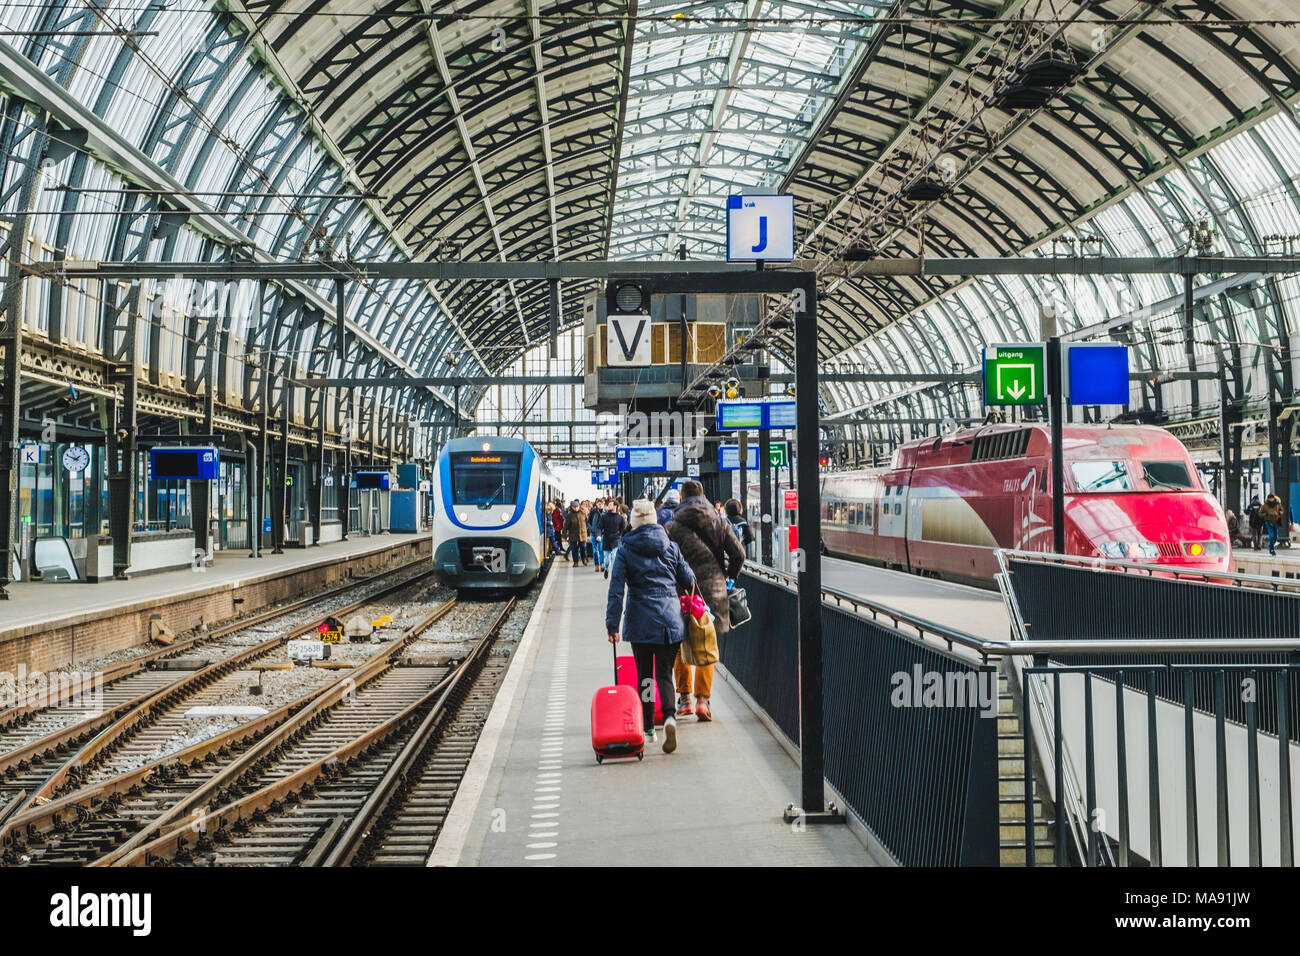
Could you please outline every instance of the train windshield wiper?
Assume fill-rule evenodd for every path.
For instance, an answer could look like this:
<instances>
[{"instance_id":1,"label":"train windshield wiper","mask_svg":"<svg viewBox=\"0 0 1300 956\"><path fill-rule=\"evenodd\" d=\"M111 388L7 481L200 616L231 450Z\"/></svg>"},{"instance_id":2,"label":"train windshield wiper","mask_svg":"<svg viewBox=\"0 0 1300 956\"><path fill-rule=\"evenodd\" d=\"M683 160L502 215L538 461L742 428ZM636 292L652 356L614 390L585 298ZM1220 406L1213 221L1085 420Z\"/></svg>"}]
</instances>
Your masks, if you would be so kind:
<instances>
[{"instance_id":1,"label":"train windshield wiper","mask_svg":"<svg viewBox=\"0 0 1300 956\"><path fill-rule=\"evenodd\" d=\"M1083 491L1091 491L1103 487L1111 482L1116 478L1122 478L1124 474L1124 468L1118 463L1112 463L1112 467L1110 471L1101 475L1084 486Z\"/></svg>"},{"instance_id":2,"label":"train windshield wiper","mask_svg":"<svg viewBox=\"0 0 1300 956\"><path fill-rule=\"evenodd\" d=\"M1153 489L1186 490L1183 486L1159 479L1152 475L1150 471L1144 466L1143 469L1143 477L1149 487Z\"/></svg>"}]
</instances>

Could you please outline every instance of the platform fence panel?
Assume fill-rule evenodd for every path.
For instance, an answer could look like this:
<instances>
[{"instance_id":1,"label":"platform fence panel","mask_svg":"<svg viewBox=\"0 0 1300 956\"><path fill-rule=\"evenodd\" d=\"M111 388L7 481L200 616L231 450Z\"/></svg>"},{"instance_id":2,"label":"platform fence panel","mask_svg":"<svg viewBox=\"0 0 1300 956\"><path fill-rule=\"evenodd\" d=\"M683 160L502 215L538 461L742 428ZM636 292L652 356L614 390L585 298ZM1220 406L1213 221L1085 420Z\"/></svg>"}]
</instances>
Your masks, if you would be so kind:
<instances>
[{"instance_id":1,"label":"platform fence panel","mask_svg":"<svg viewBox=\"0 0 1300 956\"><path fill-rule=\"evenodd\" d=\"M857 614L824 604L822 608L824 741L826 777L857 815L900 864L912 866L997 865L999 857L997 795L997 668L959 658ZM797 599L792 589L748 573L743 578L754 620L722 638L722 664L794 742L799 740ZM942 688L937 702L921 693L924 686Z\"/></svg>"},{"instance_id":2,"label":"platform fence panel","mask_svg":"<svg viewBox=\"0 0 1300 956\"><path fill-rule=\"evenodd\" d=\"M1085 567L1011 558L1007 562L1010 582L1030 641L1112 640L1137 639L1166 640L1293 638L1300 634L1300 595L1203 582L1151 577ZM1196 666L1208 663L1205 654L1083 654L1051 658L1077 666L1130 666L1124 677L1126 686L1144 693L1149 690L1148 672L1138 670L1138 665L1161 665L1154 673L1156 697L1183 705L1188 684L1180 665L1190 666L1193 708L1212 715L1217 707L1213 671ZM1252 652L1249 661L1259 666L1255 715L1260 731L1276 734L1279 727L1278 700L1287 701L1290 711L1284 724L1292 740L1300 742L1300 671L1266 666L1287 664L1287 653ZM1239 693L1231 693L1226 702L1226 719L1244 725L1248 719L1248 701ZM1279 697L1277 681L1288 681L1286 693Z\"/></svg>"}]
</instances>

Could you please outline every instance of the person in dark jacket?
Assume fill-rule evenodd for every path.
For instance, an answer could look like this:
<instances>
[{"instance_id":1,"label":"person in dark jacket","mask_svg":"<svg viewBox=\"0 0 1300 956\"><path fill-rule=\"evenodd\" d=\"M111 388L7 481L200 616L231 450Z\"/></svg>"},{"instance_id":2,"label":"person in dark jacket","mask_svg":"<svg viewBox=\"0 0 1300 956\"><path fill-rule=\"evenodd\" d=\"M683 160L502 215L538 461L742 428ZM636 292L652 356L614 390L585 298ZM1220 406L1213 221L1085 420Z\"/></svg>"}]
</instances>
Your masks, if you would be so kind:
<instances>
[{"instance_id":1,"label":"person in dark jacket","mask_svg":"<svg viewBox=\"0 0 1300 956\"><path fill-rule=\"evenodd\" d=\"M609 641L616 644L620 637L633 645L648 741L654 741L654 684L658 684L660 699L666 706L674 699L673 664L686 631L678 593L695 587L695 577L679 549L655 521L656 514L653 502L641 499L634 502L630 530L625 535L613 561L613 571L607 599L606 624ZM666 711L663 752L670 753L676 748L676 723L671 711ZM626 610L623 604L626 587Z\"/></svg>"},{"instance_id":2,"label":"person in dark jacket","mask_svg":"<svg viewBox=\"0 0 1300 956\"><path fill-rule=\"evenodd\" d=\"M670 539L677 544L696 577L700 592L712 613L716 631L720 637L729 630L729 586L739 574L745 559L744 551L726 518L717 513L705 497L700 482L689 480L682 485L683 499L666 530ZM694 713L699 721L711 721L710 699L713 665L695 668L695 706L690 707L690 669L679 657L675 666L677 684L683 691L677 702L677 714L682 715Z\"/></svg>"},{"instance_id":3,"label":"person in dark jacket","mask_svg":"<svg viewBox=\"0 0 1300 956\"><path fill-rule=\"evenodd\" d=\"M1259 516L1262 521L1267 534L1269 551L1270 555L1276 556L1276 545L1283 518L1283 511L1280 498L1275 494L1269 493L1259 511Z\"/></svg>"},{"instance_id":4,"label":"person in dark jacket","mask_svg":"<svg viewBox=\"0 0 1300 956\"><path fill-rule=\"evenodd\" d=\"M586 564L586 542L588 537L587 520L586 515L578 503L574 502L565 517L565 528L570 545L570 553L572 562L575 566L580 563Z\"/></svg>"},{"instance_id":5,"label":"person in dark jacket","mask_svg":"<svg viewBox=\"0 0 1300 956\"><path fill-rule=\"evenodd\" d=\"M657 519L658 523L665 526L671 521L674 513L680 502L680 495L678 491L670 488L664 495L662 507L659 509Z\"/></svg>"},{"instance_id":6,"label":"person in dark jacket","mask_svg":"<svg viewBox=\"0 0 1300 956\"><path fill-rule=\"evenodd\" d=\"M1251 547L1256 550L1261 549L1264 526L1264 522L1260 514L1261 505L1258 495L1253 495L1246 513L1251 534Z\"/></svg>"},{"instance_id":7,"label":"person in dark jacket","mask_svg":"<svg viewBox=\"0 0 1300 956\"><path fill-rule=\"evenodd\" d=\"M620 511L616 501L611 499L605 512L602 516L600 526L604 556L602 567L605 579L610 577L609 571L614 559L627 523Z\"/></svg>"},{"instance_id":8,"label":"person in dark jacket","mask_svg":"<svg viewBox=\"0 0 1300 956\"><path fill-rule=\"evenodd\" d=\"M753 533L742 514L742 504L735 498L726 500L724 507L725 516L733 531L741 543L743 548L747 549L753 540Z\"/></svg>"},{"instance_id":9,"label":"person in dark jacket","mask_svg":"<svg viewBox=\"0 0 1300 956\"><path fill-rule=\"evenodd\" d=\"M557 556L565 556L565 549L562 537L564 526L564 505L563 501L557 501L555 504L550 516L552 521Z\"/></svg>"},{"instance_id":10,"label":"person in dark jacket","mask_svg":"<svg viewBox=\"0 0 1300 956\"><path fill-rule=\"evenodd\" d=\"M592 505L587 517L589 539L595 566L593 569L598 573L604 570L604 554L600 526L602 517L606 509L605 500L598 498Z\"/></svg>"}]
</instances>

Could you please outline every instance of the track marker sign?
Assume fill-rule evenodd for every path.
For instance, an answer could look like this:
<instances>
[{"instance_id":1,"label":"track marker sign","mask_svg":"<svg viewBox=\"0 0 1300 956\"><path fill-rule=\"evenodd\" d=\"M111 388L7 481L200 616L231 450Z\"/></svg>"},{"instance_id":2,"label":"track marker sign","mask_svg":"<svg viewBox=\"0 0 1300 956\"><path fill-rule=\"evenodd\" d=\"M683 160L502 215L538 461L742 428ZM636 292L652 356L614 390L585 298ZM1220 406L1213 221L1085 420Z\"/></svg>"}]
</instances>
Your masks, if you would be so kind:
<instances>
[{"instance_id":1,"label":"track marker sign","mask_svg":"<svg viewBox=\"0 0 1300 956\"><path fill-rule=\"evenodd\" d=\"M983 365L984 405L1030 405L1044 403L1046 393L1046 349L1043 343L1022 344L992 344L984 350Z\"/></svg>"},{"instance_id":2,"label":"track marker sign","mask_svg":"<svg viewBox=\"0 0 1300 956\"><path fill-rule=\"evenodd\" d=\"M651 316L647 314L615 315L607 316L607 364L612 367L642 367L651 365L652 360L651 337Z\"/></svg>"}]
</instances>

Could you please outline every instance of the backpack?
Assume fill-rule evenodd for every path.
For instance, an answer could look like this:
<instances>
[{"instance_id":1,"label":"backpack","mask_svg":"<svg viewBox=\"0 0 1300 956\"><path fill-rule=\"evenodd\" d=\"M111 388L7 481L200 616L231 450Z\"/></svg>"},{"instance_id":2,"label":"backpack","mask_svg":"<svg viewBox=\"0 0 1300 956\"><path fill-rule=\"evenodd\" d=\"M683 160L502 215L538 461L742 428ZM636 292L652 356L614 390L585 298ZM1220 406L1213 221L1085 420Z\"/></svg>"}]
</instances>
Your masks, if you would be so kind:
<instances>
[{"instance_id":1,"label":"backpack","mask_svg":"<svg viewBox=\"0 0 1300 956\"><path fill-rule=\"evenodd\" d=\"M733 521L729 520L730 527L743 546L747 547L753 542L753 534L747 523L742 519L738 519Z\"/></svg>"}]
</instances>

